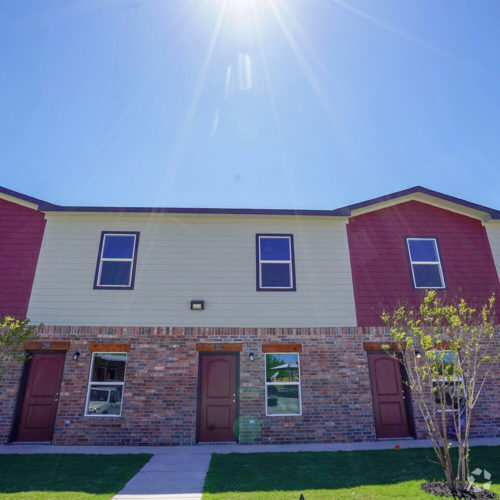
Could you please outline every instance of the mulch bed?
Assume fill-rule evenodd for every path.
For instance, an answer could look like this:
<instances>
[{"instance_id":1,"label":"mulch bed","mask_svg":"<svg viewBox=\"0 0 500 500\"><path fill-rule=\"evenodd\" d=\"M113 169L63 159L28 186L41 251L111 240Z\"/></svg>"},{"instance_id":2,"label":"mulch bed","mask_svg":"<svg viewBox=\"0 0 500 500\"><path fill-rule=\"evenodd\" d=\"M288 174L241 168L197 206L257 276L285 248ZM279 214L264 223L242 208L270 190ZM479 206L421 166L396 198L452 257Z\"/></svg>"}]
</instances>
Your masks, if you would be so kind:
<instances>
[{"instance_id":1,"label":"mulch bed","mask_svg":"<svg viewBox=\"0 0 500 500\"><path fill-rule=\"evenodd\" d=\"M421 489L428 493L432 494L436 496L470 499L494 499L498 497L494 492L481 488L475 485L473 485L467 489L459 489L454 495L445 482L427 482L420 485Z\"/></svg>"}]
</instances>

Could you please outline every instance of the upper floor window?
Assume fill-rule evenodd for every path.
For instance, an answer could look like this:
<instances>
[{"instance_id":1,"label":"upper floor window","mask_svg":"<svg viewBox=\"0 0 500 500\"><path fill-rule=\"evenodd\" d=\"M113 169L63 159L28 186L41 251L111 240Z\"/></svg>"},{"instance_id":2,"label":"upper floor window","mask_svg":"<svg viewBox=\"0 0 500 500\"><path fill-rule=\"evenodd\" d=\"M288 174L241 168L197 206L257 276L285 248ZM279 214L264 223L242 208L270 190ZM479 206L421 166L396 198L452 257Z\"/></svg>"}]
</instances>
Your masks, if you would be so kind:
<instances>
[{"instance_id":1,"label":"upper floor window","mask_svg":"<svg viewBox=\"0 0 500 500\"><path fill-rule=\"evenodd\" d=\"M139 237L139 232L103 232L101 236L97 266L94 284L94 288L105 289L133 289L134 283L136 256Z\"/></svg>"},{"instance_id":2,"label":"upper floor window","mask_svg":"<svg viewBox=\"0 0 500 500\"><path fill-rule=\"evenodd\" d=\"M444 276L436 238L406 238L413 282L415 289L440 288L445 288Z\"/></svg>"},{"instance_id":3,"label":"upper floor window","mask_svg":"<svg viewBox=\"0 0 500 500\"><path fill-rule=\"evenodd\" d=\"M256 234L257 254L257 291L296 291L295 277L293 239L293 235L284 235Z\"/></svg>"}]
</instances>

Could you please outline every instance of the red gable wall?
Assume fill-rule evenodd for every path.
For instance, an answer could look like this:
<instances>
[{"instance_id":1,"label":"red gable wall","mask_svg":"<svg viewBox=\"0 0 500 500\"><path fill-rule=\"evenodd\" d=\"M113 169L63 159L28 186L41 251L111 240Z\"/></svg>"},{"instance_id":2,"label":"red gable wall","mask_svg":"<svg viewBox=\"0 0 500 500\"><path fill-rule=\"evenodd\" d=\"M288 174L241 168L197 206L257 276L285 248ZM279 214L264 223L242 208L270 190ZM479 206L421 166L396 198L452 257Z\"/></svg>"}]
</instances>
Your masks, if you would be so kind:
<instances>
[{"instance_id":1,"label":"red gable wall","mask_svg":"<svg viewBox=\"0 0 500 500\"><path fill-rule=\"evenodd\" d=\"M383 324L379 316L383 310L391 311L398 305L416 305L420 303L425 292L413 290L405 239L410 236L433 237L438 238L447 290L437 292L447 300L463 298L471 304L481 305L494 291L500 299L500 284L485 229L478 220L415 201L410 201L351 218L347 226L358 326L375 326ZM500 317L500 300L496 302L498 319Z\"/></svg>"},{"instance_id":2,"label":"red gable wall","mask_svg":"<svg viewBox=\"0 0 500 500\"><path fill-rule=\"evenodd\" d=\"M8 315L23 319L26 315L37 262L45 224L44 214L23 206L0 199L0 317Z\"/></svg>"}]
</instances>

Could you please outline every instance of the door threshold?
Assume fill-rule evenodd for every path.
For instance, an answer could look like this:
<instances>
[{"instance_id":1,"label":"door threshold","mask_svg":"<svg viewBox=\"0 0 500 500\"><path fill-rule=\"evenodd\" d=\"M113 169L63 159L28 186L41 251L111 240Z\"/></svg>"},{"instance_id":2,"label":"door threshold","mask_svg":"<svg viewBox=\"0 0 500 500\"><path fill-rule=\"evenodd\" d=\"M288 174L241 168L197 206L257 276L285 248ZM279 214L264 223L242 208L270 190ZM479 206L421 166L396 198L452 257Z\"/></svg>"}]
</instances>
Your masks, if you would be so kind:
<instances>
[{"instance_id":1,"label":"door threshold","mask_svg":"<svg viewBox=\"0 0 500 500\"><path fill-rule=\"evenodd\" d=\"M236 441L214 441L212 442L206 441L202 442L199 442L196 444L201 445L234 445L239 443Z\"/></svg>"},{"instance_id":2,"label":"door threshold","mask_svg":"<svg viewBox=\"0 0 500 500\"><path fill-rule=\"evenodd\" d=\"M50 441L14 441L7 444L12 445L21 445L19 446L28 445L50 445L53 443Z\"/></svg>"},{"instance_id":3,"label":"door threshold","mask_svg":"<svg viewBox=\"0 0 500 500\"><path fill-rule=\"evenodd\" d=\"M417 439L412 436L405 436L399 437L395 436L397 437L384 437L378 438L375 440L380 441L384 441L403 440L413 440Z\"/></svg>"}]
</instances>

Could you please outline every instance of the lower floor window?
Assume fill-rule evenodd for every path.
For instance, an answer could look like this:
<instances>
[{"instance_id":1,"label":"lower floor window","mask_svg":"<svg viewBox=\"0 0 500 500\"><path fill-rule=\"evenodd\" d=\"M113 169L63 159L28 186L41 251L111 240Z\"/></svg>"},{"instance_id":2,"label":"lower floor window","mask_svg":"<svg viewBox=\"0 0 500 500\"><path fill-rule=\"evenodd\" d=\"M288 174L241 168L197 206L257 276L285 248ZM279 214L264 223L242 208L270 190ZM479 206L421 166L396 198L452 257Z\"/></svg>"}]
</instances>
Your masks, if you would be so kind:
<instances>
[{"instance_id":1,"label":"lower floor window","mask_svg":"<svg viewBox=\"0 0 500 500\"><path fill-rule=\"evenodd\" d=\"M299 354L293 353L277 353L273 354L266 354L266 415L301 415L300 375L299 360Z\"/></svg>"},{"instance_id":2,"label":"lower floor window","mask_svg":"<svg viewBox=\"0 0 500 500\"><path fill-rule=\"evenodd\" d=\"M117 416L121 415L122 398L125 374L126 357L127 353L101 353L95 352L93 354L89 380L88 392L86 406L86 415L93 416L108 415L113 416Z\"/></svg>"},{"instance_id":3,"label":"lower floor window","mask_svg":"<svg viewBox=\"0 0 500 500\"><path fill-rule=\"evenodd\" d=\"M433 380L433 388L435 401L438 406L438 411L444 408L447 411L460 410L465 401L464 386L464 382L460 372L460 360L456 358L452 351L442 350L444 351L435 351L437 368L440 376Z\"/></svg>"}]
</instances>

